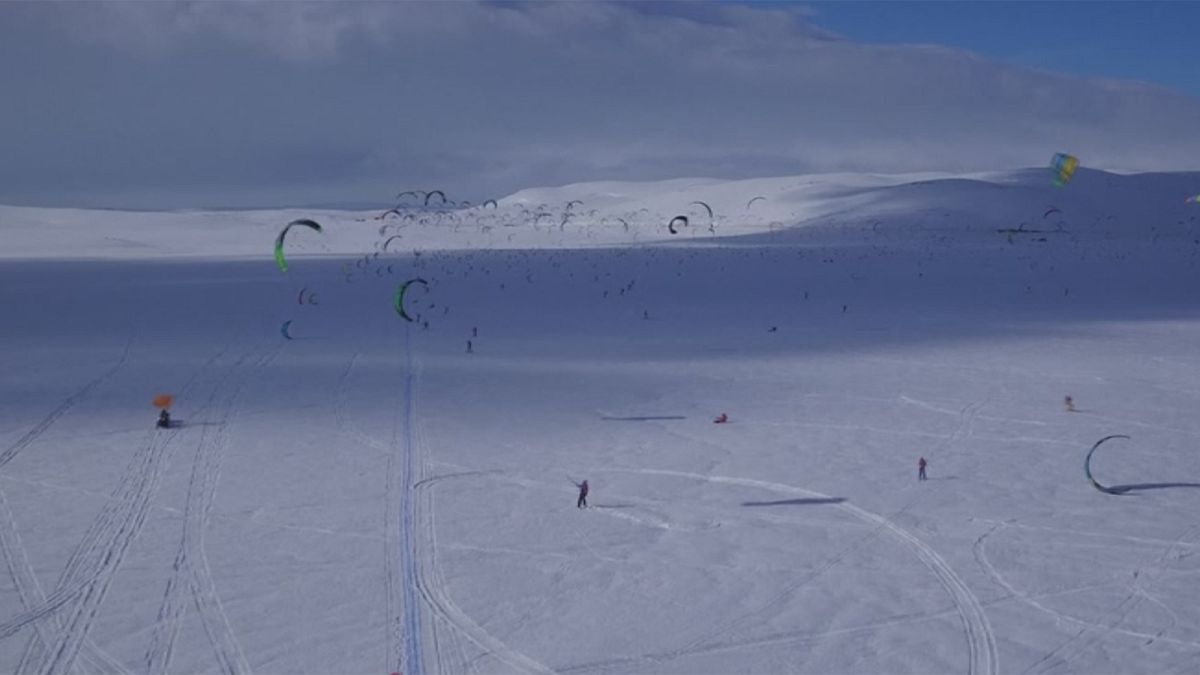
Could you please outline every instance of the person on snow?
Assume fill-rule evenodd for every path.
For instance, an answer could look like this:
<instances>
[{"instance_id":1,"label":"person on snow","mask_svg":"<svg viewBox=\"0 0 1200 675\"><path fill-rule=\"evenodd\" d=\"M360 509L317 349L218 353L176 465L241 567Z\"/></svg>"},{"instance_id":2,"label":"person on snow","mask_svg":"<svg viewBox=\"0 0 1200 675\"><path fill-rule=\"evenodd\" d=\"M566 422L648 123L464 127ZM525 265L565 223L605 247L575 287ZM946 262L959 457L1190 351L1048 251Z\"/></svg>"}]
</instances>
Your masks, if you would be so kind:
<instances>
[{"instance_id":1,"label":"person on snow","mask_svg":"<svg viewBox=\"0 0 1200 675\"><path fill-rule=\"evenodd\" d=\"M1067 412L1076 412L1075 408L1073 404L1073 399L1070 395L1066 395L1064 399L1064 404Z\"/></svg>"},{"instance_id":2,"label":"person on snow","mask_svg":"<svg viewBox=\"0 0 1200 675\"><path fill-rule=\"evenodd\" d=\"M170 424L170 417L169 413L166 409L162 409L159 416L156 424L157 428L169 428Z\"/></svg>"},{"instance_id":3,"label":"person on snow","mask_svg":"<svg viewBox=\"0 0 1200 675\"><path fill-rule=\"evenodd\" d=\"M588 481L583 479L582 483L576 484L579 489L579 494L577 502L577 508L587 508L587 503L586 498L589 491Z\"/></svg>"},{"instance_id":4,"label":"person on snow","mask_svg":"<svg viewBox=\"0 0 1200 675\"><path fill-rule=\"evenodd\" d=\"M727 423L728 419L727 414L723 412L715 419L714 418L714 423Z\"/></svg>"},{"instance_id":5,"label":"person on snow","mask_svg":"<svg viewBox=\"0 0 1200 675\"><path fill-rule=\"evenodd\" d=\"M926 473L926 469L927 463L924 457L920 457L918 464L918 477L919 481L927 480Z\"/></svg>"}]
</instances>

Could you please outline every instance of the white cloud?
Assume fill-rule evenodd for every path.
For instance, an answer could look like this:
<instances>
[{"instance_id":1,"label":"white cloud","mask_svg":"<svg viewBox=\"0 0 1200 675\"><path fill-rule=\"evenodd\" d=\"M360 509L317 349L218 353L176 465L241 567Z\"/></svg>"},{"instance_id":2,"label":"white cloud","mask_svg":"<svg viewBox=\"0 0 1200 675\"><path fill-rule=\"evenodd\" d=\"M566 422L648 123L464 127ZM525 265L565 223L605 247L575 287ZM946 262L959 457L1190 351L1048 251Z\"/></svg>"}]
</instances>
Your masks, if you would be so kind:
<instances>
[{"instance_id":1,"label":"white cloud","mask_svg":"<svg viewBox=\"0 0 1200 675\"><path fill-rule=\"evenodd\" d=\"M985 170L1040 165L1056 151L1073 152L1089 167L1130 170L1196 169L1200 155L1200 101L1153 85L1082 78L999 64L961 50L932 46L888 46L857 43L825 32L804 11L767 6L540 3L523 4L194 2L57 5L37 8L46 51L43 78L61 78L63 91L48 91L35 78L0 75L0 85L26 102L16 121L28 130L12 156L39 157L37 142L87 149L118 119L125 144L105 143L103 157L87 159L104 181L177 182L215 194L232 189L212 164L234 164L238 195L258 184L266 202L303 183L326 198L362 198L386 185L432 181L474 198L531 185L594 179L663 178L687 175L730 177L811 171ZM79 85L90 104L77 108L78 124L49 128L58 107L79 99ZM79 156L64 154L46 162L46 174L88 174ZM0 178L19 170L0 160ZM27 185L38 173L19 175ZM140 100L153 95L153 110Z\"/></svg>"}]
</instances>

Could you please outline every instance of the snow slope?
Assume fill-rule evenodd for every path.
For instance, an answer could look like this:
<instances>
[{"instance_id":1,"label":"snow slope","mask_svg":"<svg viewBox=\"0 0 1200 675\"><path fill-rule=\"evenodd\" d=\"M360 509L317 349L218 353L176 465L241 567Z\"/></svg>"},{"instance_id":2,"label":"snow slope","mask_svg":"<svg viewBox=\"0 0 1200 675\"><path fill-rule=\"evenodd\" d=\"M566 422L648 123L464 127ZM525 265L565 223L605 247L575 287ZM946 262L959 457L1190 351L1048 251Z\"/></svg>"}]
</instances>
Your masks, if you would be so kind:
<instances>
[{"instance_id":1,"label":"snow slope","mask_svg":"<svg viewBox=\"0 0 1200 675\"><path fill-rule=\"evenodd\" d=\"M1121 176L1082 169L1066 189L1054 189L1045 170L969 176L808 176L740 181L684 179L659 183L598 183L522 191L485 208L375 213L281 211L141 213L2 207L0 388L0 670L7 672L437 672L1186 673L1200 663L1200 419L1198 288L1200 241L1195 173ZM286 275L271 260L271 240L295 217L315 217L327 231L290 233ZM1099 481L1133 487L1121 497L1097 492L1083 479L1082 457L1097 438L1120 432L1092 462ZM151 397L174 392L179 429L154 431ZM406 324L391 307L398 281L423 276L407 303L418 322ZM590 509L574 509L577 480L591 482ZM675 214L691 222L677 237L664 228ZM930 481L915 481L917 457L928 458Z\"/></svg>"}]
</instances>

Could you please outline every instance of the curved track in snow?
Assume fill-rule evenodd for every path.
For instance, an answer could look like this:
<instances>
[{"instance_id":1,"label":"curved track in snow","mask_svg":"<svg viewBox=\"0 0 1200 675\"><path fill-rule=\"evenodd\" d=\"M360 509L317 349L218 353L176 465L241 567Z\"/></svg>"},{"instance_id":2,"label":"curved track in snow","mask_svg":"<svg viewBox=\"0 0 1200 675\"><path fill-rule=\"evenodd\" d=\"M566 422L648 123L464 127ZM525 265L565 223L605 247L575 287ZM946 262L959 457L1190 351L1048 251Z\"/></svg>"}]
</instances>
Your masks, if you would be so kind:
<instances>
[{"instance_id":1,"label":"curved track in snow","mask_svg":"<svg viewBox=\"0 0 1200 675\"><path fill-rule=\"evenodd\" d=\"M967 672L977 675L994 675L999 671L998 655L994 637L985 612L977 597L936 551L892 521L847 502L839 502L831 505L888 534L915 553L920 561L933 573L950 597L962 625L968 652ZM716 476L671 470L597 468L593 471L600 471L669 476L752 487L808 498L831 499L828 495L798 487L783 484L744 478ZM691 644L679 652L678 656L706 648L701 644Z\"/></svg>"}]
</instances>

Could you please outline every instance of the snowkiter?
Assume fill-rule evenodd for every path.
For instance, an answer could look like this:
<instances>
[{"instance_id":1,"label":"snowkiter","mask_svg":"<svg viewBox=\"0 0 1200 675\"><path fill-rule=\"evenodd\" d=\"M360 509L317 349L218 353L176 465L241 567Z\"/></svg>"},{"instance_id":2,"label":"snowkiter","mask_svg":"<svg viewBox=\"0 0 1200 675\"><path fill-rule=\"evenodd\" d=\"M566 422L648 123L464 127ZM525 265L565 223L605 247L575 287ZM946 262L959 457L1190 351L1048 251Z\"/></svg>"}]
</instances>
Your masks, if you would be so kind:
<instances>
[{"instance_id":1,"label":"snowkiter","mask_svg":"<svg viewBox=\"0 0 1200 675\"><path fill-rule=\"evenodd\" d=\"M926 469L927 463L924 457L919 457L918 468L919 470L918 475L919 481L923 481L927 479L926 474Z\"/></svg>"},{"instance_id":2,"label":"snowkiter","mask_svg":"<svg viewBox=\"0 0 1200 675\"><path fill-rule=\"evenodd\" d=\"M169 413L166 409L160 410L160 413L156 425L159 428L169 428L170 424L170 417Z\"/></svg>"},{"instance_id":3,"label":"snowkiter","mask_svg":"<svg viewBox=\"0 0 1200 675\"><path fill-rule=\"evenodd\" d=\"M723 412L718 417L714 419L714 423L727 423L728 419L727 414Z\"/></svg>"},{"instance_id":4,"label":"snowkiter","mask_svg":"<svg viewBox=\"0 0 1200 675\"><path fill-rule=\"evenodd\" d=\"M585 480L576 485L579 487L579 494L577 502L577 508L587 508L587 503L586 498L589 491L589 488L587 480Z\"/></svg>"}]
</instances>

